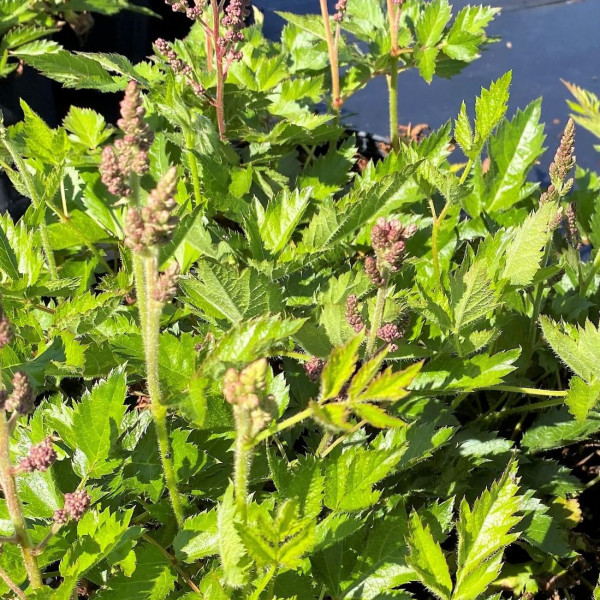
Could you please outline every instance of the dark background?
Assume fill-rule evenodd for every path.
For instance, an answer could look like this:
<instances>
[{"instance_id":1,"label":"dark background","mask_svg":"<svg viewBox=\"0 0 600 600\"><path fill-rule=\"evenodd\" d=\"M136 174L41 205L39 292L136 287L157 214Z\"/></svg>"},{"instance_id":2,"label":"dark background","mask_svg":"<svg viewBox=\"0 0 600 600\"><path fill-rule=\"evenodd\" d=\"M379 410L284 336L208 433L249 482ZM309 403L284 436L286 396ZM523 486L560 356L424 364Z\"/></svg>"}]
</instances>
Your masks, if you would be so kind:
<instances>
[{"instance_id":1,"label":"dark background","mask_svg":"<svg viewBox=\"0 0 600 600\"><path fill-rule=\"evenodd\" d=\"M512 68L513 78L509 114L540 96L543 96L543 119L546 123L548 149L534 175L545 183L547 168L569 113L566 103L569 93L561 82L561 78L595 92L600 93L600 44L598 34L600 22L600 0L507 0L495 2L482 0L503 9L489 29L489 35L502 39L488 48L480 58L451 80L436 78L429 86L413 71L400 77L399 112L401 124L426 123L435 128L456 115L464 98L471 112L475 96L494 79ZM182 15L176 14L161 0L138 0L137 4L146 6L160 15L161 19L125 12L115 17L94 16L95 24L83 46L68 26L57 37L57 41L72 50L119 52L138 62L152 53L152 42L158 37L169 39L185 36L190 22ZM54 126L58 125L72 104L91 107L102 112L112 123L117 119L119 95L80 90L68 90L27 68L21 77L12 76L0 82L0 105L9 124L20 119L19 96ZM378 78L344 105L345 122L353 128L382 136L388 134L387 93L384 78ZM265 34L277 40L284 22L274 11L319 12L318 0L255 0L254 5L265 13ZM577 159L582 167L597 169L600 155L592 147L598 140L579 127L577 137ZM456 10L476 1L456 0L452 3ZM0 211L7 206L5 182L4 194L0 188Z\"/></svg>"}]
</instances>

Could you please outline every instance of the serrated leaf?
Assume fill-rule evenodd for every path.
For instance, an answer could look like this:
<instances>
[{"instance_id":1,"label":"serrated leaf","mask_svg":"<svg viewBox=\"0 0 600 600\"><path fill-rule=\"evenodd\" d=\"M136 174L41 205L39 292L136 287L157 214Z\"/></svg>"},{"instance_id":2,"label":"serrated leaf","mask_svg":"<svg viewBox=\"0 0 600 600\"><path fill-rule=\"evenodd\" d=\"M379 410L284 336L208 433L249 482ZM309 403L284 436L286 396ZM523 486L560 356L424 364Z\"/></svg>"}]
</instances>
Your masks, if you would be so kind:
<instances>
[{"instance_id":1,"label":"serrated leaf","mask_svg":"<svg viewBox=\"0 0 600 600\"><path fill-rule=\"evenodd\" d=\"M327 429L334 431L347 431L351 429L351 424L347 420L349 413L347 405L343 402L321 405L316 402L310 402L311 416L321 425Z\"/></svg>"},{"instance_id":2,"label":"serrated leaf","mask_svg":"<svg viewBox=\"0 0 600 600\"><path fill-rule=\"evenodd\" d=\"M73 429L77 445L75 460L76 469L81 477L97 478L112 472L116 465L115 460L109 460L111 450L115 448L119 434L120 427L126 408L125 404L126 380L123 369L111 372L107 379L97 384L90 393L86 394L77 405L73 413Z\"/></svg>"},{"instance_id":3,"label":"serrated leaf","mask_svg":"<svg viewBox=\"0 0 600 600\"><path fill-rule=\"evenodd\" d=\"M352 407L353 412L363 420L374 427L382 429L393 427L405 427L406 423L398 418L394 417L381 408L373 404L367 403L360 403L358 404L353 404Z\"/></svg>"},{"instance_id":4,"label":"serrated leaf","mask_svg":"<svg viewBox=\"0 0 600 600\"><path fill-rule=\"evenodd\" d=\"M277 254L285 248L308 206L311 193L310 189L303 190L283 191L269 201L266 211L256 199L255 208L261 238L266 249Z\"/></svg>"},{"instance_id":5,"label":"serrated leaf","mask_svg":"<svg viewBox=\"0 0 600 600\"><path fill-rule=\"evenodd\" d=\"M359 334L343 346L334 348L327 361L321 374L321 389L320 400L325 401L338 396L343 387L349 380L355 370L358 357L358 350L361 344L364 340L364 334Z\"/></svg>"},{"instance_id":6,"label":"serrated leaf","mask_svg":"<svg viewBox=\"0 0 600 600\"><path fill-rule=\"evenodd\" d=\"M174 588L177 580L177 575L169 560L160 549L153 545L146 544L136 551L136 569L130 577L120 572L110 578L107 588L96 594L97 600L111 600L117 598L126 598L130 600L162 600L168 596Z\"/></svg>"},{"instance_id":7,"label":"serrated leaf","mask_svg":"<svg viewBox=\"0 0 600 600\"><path fill-rule=\"evenodd\" d=\"M422 583L437 596L443 600L449 600L453 586L448 565L440 545L434 539L428 526L424 525L416 512L411 512L408 529L408 544L410 552L407 558L407 564L414 569Z\"/></svg>"},{"instance_id":8,"label":"serrated leaf","mask_svg":"<svg viewBox=\"0 0 600 600\"><path fill-rule=\"evenodd\" d=\"M373 490L374 485L389 474L400 458L401 452L393 452L368 450L358 447L351 447L343 454L329 455L325 468L325 492L324 501L326 506L335 511L354 511L363 509L373 505L379 499L381 492Z\"/></svg>"},{"instance_id":9,"label":"serrated leaf","mask_svg":"<svg viewBox=\"0 0 600 600\"><path fill-rule=\"evenodd\" d=\"M283 301L280 289L265 276L251 268L246 269L241 272L234 268L203 260L196 263L195 278L191 279L182 279L179 284L186 297L187 302L193 307L201 311L203 315L211 319L226 319L233 323L238 323L245 319L254 317L267 313L276 313L281 311L283 307Z\"/></svg>"},{"instance_id":10,"label":"serrated leaf","mask_svg":"<svg viewBox=\"0 0 600 600\"><path fill-rule=\"evenodd\" d=\"M539 123L541 115L541 98L530 104L524 111L518 111L512 121L504 121L500 126L497 131L489 140L488 148L490 158L492 162L490 173L491 181L484 203L486 211L490 213L501 210L506 210L521 199L520 193L530 169L543 151L544 136L544 126Z\"/></svg>"},{"instance_id":11,"label":"serrated leaf","mask_svg":"<svg viewBox=\"0 0 600 600\"><path fill-rule=\"evenodd\" d=\"M17 281L20 277L17 258L2 227L0 227L0 269L10 278Z\"/></svg>"},{"instance_id":12,"label":"serrated leaf","mask_svg":"<svg viewBox=\"0 0 600 600\"><path fill-rule=\"evenodd\" d=\"M422 362L414 364L399 372L394 372L389 368L374 379L359 396L357 400L364 401L368 400L375 401L395 401L405 397L410 393L407 389L421 370L423 366Z\"/></svg>"},{"instance_id":13,"label":"serrated leaf","mask_svg":"<svg viewBox=\"0 0 600 600\"><path fill-rule=\"evenodd\" d=\"M504 271L502 276L507 279L514 285L526 286L530 284L540 267L545 247L549 242L552 231L550 225L557 212L556 204L548 202L529 215L525 221L513 234L513 241L507 249Z\"/></svg>"},{"instance_id":14,"label":"serrated leaf","mask_svg":"<svg viewBox=\"0 0 600 600\"><path fill-rule=\"evenodd\" d=\"M457 333L482 318L497 305L497 294L495 290L485 261L477 258L467 270L465 261L458 272L452 276L450 281L451 295L451 305L453 313L453 330Z\"/></svg>"},{"instance_id":15,"label":"serrated leaf","mask_svg":"<svg viewBox=\"0 0 600 600\"><path fill-rule=\"evenodd\" d=\"M454 136L457 142L465 154L468 156L470 155L470 150L474 142L472 129L467 115L465 102L463 100L459 114L455 122Z\"/></svg>"},{"instance_id":16,"label":"serrated leaf","mask_svg":"<svg viewBox=\"0 0 600 600\"><path fill-rule=\"evenodd\" d=\"M506 112L509 95L509 89L512 76L512 72L508 72L491 84L489 90L482 88L480 96L476 98L475 105L475 127L474 144L467 150L464 146L463 148L468 158L472 160L478 157L486 141L493 131L498 125Z\"/></svg>"},{"instance_id":17,"label":"serrated leaf","mask_svg":"<svg viewBox=\"0 0 600 600\"><path fill-rule=\"evenodd\" d=\"M600 353L600 331L590 321L586 321L584 327L572 327L562 326L545 316L540 316L540 322L545 339L559 358L573 371L586 382L591 383L600 380L600 364L596 358Z\"/></svg>"},{"instance_id":18,"label":"serrated leaf","mask_svg":"<svg viewBox=\"0 0 600 600\"><path fill-rule=\"evenodd\" d=\"M592 411L584 421L575 420L567 411L566 407L551 411L539 417L525 433L522 440L522 446L532 453L544 451L565 446L587 438L600 430L600 416Z\"/></svg>"},{"instance_id":19,"label":"serrated leaf","mask_svg":"<svg viewBox=\"0 0 600 600\"><path fill-rule=\"evenodd\" d=\"M225 579L229 585L237 587L244 584L247 578L249 563L245 549L236 526L237 516L233 493L233 486L230 484L217 511L218 547Z\"/></svg>"},{"instance_id":20,"label":"serrated leaf","mask_svg":"<svg viewBox=\"0 0 600 600\"><path fill-rule=\"evenodd\" d=\"M591 410L597 405L600 400L600 380L589 384L578 377L574 377L570 380L570 384L567 397L565 398L565 402L571 412L579 422L585 420Z\"/></svg>"},{"instance_id":21,"label":"serrated leaf","mask_svg":"<svg viewBox=\"0 0 600 600\"><path fill-rule=\"evenodd\" d=\"M71 139L89 149L94 150L109 138L112 132L108 127L104 117L100 114L91 109L71 106L63 121L63 126L71 135Z\"/></svg>"},{"instance_id":22,"label":"serrated leaf","mask_svg":"<svg viewBox=\"0 0 600 600\"><path fill-rule=\"evenodd\" d=\"M451 600L474 600L498 577L501 567L502 553L507 546L517 539L518 535L511 532L521 519L517 514L520 510L521 498L517 495L518 487L516 476L516 463L512 463L500 480L496 482L477 499L471 508L464 499L461 503L459 521L457 527L459 537L456 582Z\"/></svg>"}]
</instances>

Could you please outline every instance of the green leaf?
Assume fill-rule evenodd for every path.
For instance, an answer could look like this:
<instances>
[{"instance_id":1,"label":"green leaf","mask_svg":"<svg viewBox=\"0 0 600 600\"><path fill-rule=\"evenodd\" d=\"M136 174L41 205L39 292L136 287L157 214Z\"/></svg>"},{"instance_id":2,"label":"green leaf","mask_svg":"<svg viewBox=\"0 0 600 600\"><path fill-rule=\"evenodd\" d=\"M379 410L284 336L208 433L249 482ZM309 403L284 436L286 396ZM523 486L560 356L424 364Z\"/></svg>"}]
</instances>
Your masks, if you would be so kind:
<instances>
[{"instance_id":1,"label":"green leaf","mask_svg":"<svg viewBox=\"0 0 600 600\"><path fill-rule=\"evenodd\" d=\"M71 135L71 140L82 145L88 149L93 150L102 144L111 136L112 132L111 128L107 127L105 119L102 115L89 108L79 108L72 105L63 121L63 126Z\"/></svg>"},{"instance_id":2,"label":"green leaf","mask_svg":"<svg viewBox=\"0 0 600 600\"><path fill-rule=\"evenodd\" d=\"M467 137L471 126L467 130L467 123L466 110L461 109L457 126L460 132L459 134L462 140L461 147L468 158L473 161L478 158L487 140L506 113L509 96L509 89L512 77L512 73L510 71L491 84L489 90L482 88L481 95L475 100L475 132L472 144L466 145Z\"/></svg>"},{"instance_id":3,"label":"green leaf","mask_svg":"<svg viewBox=\"0 0 600 600\"><path fill-rule=\"evenodd\" d=\"M203 512L185 521L183 529L175 537L173 544L175 555L178 559L190 564L207 557L218 553L219 549L218 545L219 539L217 527L217 513L214 509L207 512Z\"/></svg>"},{"instance_id":4,"label":"green leaf","mask_svg":"<svg viewBox=\"0 0 600 600\"><path fill-rule=\"evenodd\" d=\"M520 227L511 235L512 241L507 250L503 277L508 279L512 285L526 286L531 284L540 267L545 248L549 242L552 232L550 225L557 212L556 204L548 202L540 207L537 211L531 213Z\"/></svg>"},{"instance_id":5,"label":"green leaf","mask_svg":"<svg viewBox=\"0 0 600 600\"><path fill-rule=\"evenodd\" d=\"M372 600L387 598L389 593L398 586L416 580L417 576L415 572L407 563L408 548L406 544L406 537L408 532L406 515L386 515L385 517L376 519L370 528L366 543L362 543L357 562L352 568L350 582L344 589L343 598L355 600ZM408 600L408 596L399 596L403 600Z\"/></svg>"},{"instance_id":6,"label":"green leaf","mask_svg":"<svg viewBox=\"0 0 600 600\"><path fill-rule=\"evenodd\" d=\"M518 487L516 476L516 463L513 462L500 480L496 482L477 499L471 508L464 499L461 503L457 529L459 538L456 582L452 600L473 600L483 593L498 576L500 571L502 555L505 548L518 538L518 534L510 533L522 518L518 516L522 499L517 495Z\"/></svg>"},{"instance_id":7,"label":"green leaf","mask_svg":"<svg viewBox=\"0 0 600 600\"><path fill-rule=\"evenodd\" d=\"M389 368L374 379L359 396L357 400L364 401L368 400L375 401L395 401L405 397L410 393L406 389L410 385L423 367L423 362L413 364L402 371L394 372Z\"/></svg>"},{"instance_id":8,"label":"green leaf","mask_svg":"<svg viewBox=\"0 0 600 600\"><path fill-rule=\"evenodd\" d=\"M161 550L153 545L146 544L136 551L136 569L129 578L125 573L121 572L111 576L108 583L108 588L97 593L95 597L99 600L110 600L118 598L126 598L130 600L163 600L173 591L177 579L177 575L171 563Z\"/></svg>"},{"instance_id":9,"label":"green leaf","mask_svg":"<svg viewBox=\"0 0 600 600\"><path fill-rule=\"evenodd\" d=\"M359 404L353 404L352 407L353 412L365 421L374 427L383 429L393 427L405 427L406 423L400 419L390 415L381 408L373 404L367 403L361 403Z\"/></svg>"},{"instance_id":10,"label":"green leaf","mask_svg":"<svg viewBox=\"0 0 600 600\"><path fill-rule=\"evenodd\" d=\"M544 134L544 126L539 123L541 112L541 98L530 104L524 111L518 111L512 121L504 121L489 141L489 155L492 163L489 175L491 183L484 202L485 210L489 213L501 210L506 210L521 199L521 191L531 167L543 152Z\"/></svg>"},{"instance_id":11,"label":"green leaf","mask_svg":"<svg viewBox=\"0 0 600 600\"><path fill-rule=\"evenodd\" d=\"M240 273L236 268L203 260L196 263L195 274L197 278L191 279L182 279L179 283L188 303L195 308L201 311L203 315L211 319L226 319L233 323L238 323L246 319L269 313L281 312L283 305L283 301L280 289L264 275L251 268L245 269Z\"/></svg>"},{"instance_id":12,"label":"green leaf","mask_svg":"<svg viewBox=\"0 0 600 600\"><path fill-rule=\"evenodd\" d=\"M476 258L472 265L467 269L468 264L466 260L457 272L450 279L451 297L451 303L453 314L453 326L454 332L458 333L468 326L476 322L494 309L497 304L497 293L492 283L487 264L484 260Z\"/></svg>"},{"instance_id":13,"label":"green leaf","mask_svg":"<svg viewBox=\"0 0 600 600\"><path fill-rule=\"evenodd\" d=\"M224 576L227 583L232 586L241 586L246 582L249 568L249 562L246 550L242 541L236 525L238 521L233 494L233 486L230 484L217 511L218 545Z\"/></svg>"},{"instance_id":14,"label":"green leaf","mask_svg":"<svg viewBox=\"0 0 600 600\"><path fill-rule=\"evenodd\" d=\"M474 142L473 133L467 114L465 102L463 100L458 117L455 122L455 127L454 136L457 142L465 154L469 154L471 148Z\"/></svg>"},{"instance_id":15,"label":"green leaf","mask_svg":"<svg viewBox=\"0 0 600 600\"><path fill-rule=\"evenodd\" d=\"M309 204L311 189L291 191L284 190L268 203L266 211L256 199L254 205L261 238L266 249L276 254L280 253L287 245Z\"/></svg>"},{"instance_id":16,"label":"green leaf","mask_svg":"<svg viewBox=\"0 0 600 600\"><path fill-rule=\"evenodd\" d=\"M423 524L417 513L412 511L409 521L409 529L408 544L410 552L406 563L414 569L422 583L437 596L443 600L449 600L452 589L452 582L448 565L439 543L434 539L428 526Z\"/></svg>"},{"instance_id":17,"label":"green leaf","mask_svg":"<svg viewBox=\"0 0 600 600\"><path fill-rule=\"evenodd\" d=\"M120 513L112 513L108 508L101 512L89 510L77 524L77 541L66 553L60 564L60 574L67 578L77 578L106 557L115 547L125 534L133 513L133 509Z\"/></svg>"},{"instance_id":18,"label":"green leaf","mask_svg":"<svg viewBox=\"0 0 600 600\"><path fill-rule=\"evenodd\" d=\"M589 384L578 377L573 377L570 381L569 390L565 402L571 412L578 421L584 421L587 417L591 409L595 407L600 400L600 380Z\"/></svg>"},{"instance_id":19,"label":"green leaf","mask_svg":"<svg viewBox=\"0 0 600 600\"><path fill-rule=\"evenodd\" d=\"M0 227L0 269L10 278L14 280L19 280L20 277L17 258L2 227Z\"/></svg>"},{"instance_id":20,"label":"green leaf","mask_svg":"<svg viewBox=\"0 0 600 600\"><path fill-rule=\"evenodd\" d=\"M588 320L583 327L573 327L557 323L545 316L540 316L540 322L545 339L559 358L573 371L586 382L591 383L600 380L600 364L596 358L600 353L600 331Z\"/></svg>"},{"instance_id":21,"label":"green leaf","mask_svg":"<svg viewBox=\"0 0 600 600\"><path fill-rule=\"evenodd\" d=\"M338 396L344 385L347 383L354 372L358 358L358 350L364 339L364 334L359 334L349 341L346 345L334 348L321 374L321 391L320 400L324 401Z\"/></svg>"},{"instance_id":22,"label":"green leaf","mask_svg":"<svg viewBox=\"0 0 600 600\"><path fill-rule=\"evenodd\" d=\"M373 505L379 498L382 492L373 490L374 485L389 474L397 463L401 456L401 452L392 452L368 450L358 447L350 447L343 453L328 457L325 469L325 492L324 501L326 506L335 511L353 511L365 509Z\"/></svg>"},{"instance_id":23,"label":"green leaf","mask_svg":"<svg viewBox=\"0 0 600 600\"><path fill-rule=\"evenodd\" d=\"M515 370L513 364L519 356L521 350L513 350L490 355L484 353L468 358L441 357L426 364L417 376L410 387L411 390L432 389L459 390L463 391L492 386L502 383L505 376Z\"/></svg>"},{"instance_id":24,"label":"green leaf","mask_svg":"<svg viewBox=\"0 0 600 600\"><path fill-rule=\"evenodd\" d=\"M300 330L305 321L304 319L287 319L274 315L272 316L264 316L243 322L230 330L219 339L215 347L204 363L202 369L206 374L224 371L223 363L234 365L243 365L247 364L272 353L277 353L276 348Z\"/></svg>"},{"instance_id":25,"label":"green leaf","mask_svg":"<svg viewBox=\"0 0 600 600\"><path fill-rule=\"evenodd\" d=\"M75 467L81 477L98 478L112 472L119 462L109 459L111 452L115 448L120 431L120 427L125 411L126 378L122 368L111 373L106 380L102 381L95 386L90 393L85 394L73 412L73 430L77 444L75 460Z\"/></svg>"},{"instance_id":26,"label":"green leaf","mask_svg":"<svg viewBox=\"0 0 600 600\"><path fill-rule=\"evenodd\" d=\"M590 413L586 419L582 421L574 420L572 416L568 413L566 408L561 408L546 413L538 418L534 423L525 433L522 440L522 446L532 453L544 451L565 446L587 438L600 430L600 416L596 413Z\"/></svg>"},{"instance_id":27,"label":"green leaf","mask_svg":"<svg viewBox=\"0 0 600 600\"><path fill-rule=\"evenodd\" d=\"M424 46L433 46L439 42L442 36L444 29L451 17L451 7L447 0L433 0L427 4L415 26L415 30L418 42Z\"/></svg>"},{"instance_id":28,"label":"green leaf","mask_svg":"<svg viewBox=\"0 0 600 600\"><path fill-rule=\"evenodd\" d=\"M124 89L127 83L126 78L115 78L93 58L79 54L74 54L61 48L49 53L40 55L36 52L29 53L24 50L15 52L16 56L43 73L47 77L59 82L68 88L83 89L95 89L105 92L115 92Z\"/></svg>"}]
</instances>

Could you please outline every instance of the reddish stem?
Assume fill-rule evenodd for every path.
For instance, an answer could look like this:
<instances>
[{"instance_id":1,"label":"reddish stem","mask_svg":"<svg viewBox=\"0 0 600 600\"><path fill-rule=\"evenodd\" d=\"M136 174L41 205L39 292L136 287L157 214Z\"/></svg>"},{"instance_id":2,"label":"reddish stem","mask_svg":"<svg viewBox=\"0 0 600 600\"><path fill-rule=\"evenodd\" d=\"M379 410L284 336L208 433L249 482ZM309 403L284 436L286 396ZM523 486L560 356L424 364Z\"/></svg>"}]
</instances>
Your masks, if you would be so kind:
<instances>
[{"instance_id":1,"label":"reddish stem","mask_svg":"<svg viewBox=\"0 0 600 600\"><path fill-rule=\"evenodd\" d=\"M218 127L221 140L226 140L226 128L224 106L224 82L223 59L223 49L218 45L219 29L219 3L215 0L211 0L213 16L213 29L212 33L215 50L216 74L217 78L217 87L216 108Z\"/></svg>"}]
</instances>

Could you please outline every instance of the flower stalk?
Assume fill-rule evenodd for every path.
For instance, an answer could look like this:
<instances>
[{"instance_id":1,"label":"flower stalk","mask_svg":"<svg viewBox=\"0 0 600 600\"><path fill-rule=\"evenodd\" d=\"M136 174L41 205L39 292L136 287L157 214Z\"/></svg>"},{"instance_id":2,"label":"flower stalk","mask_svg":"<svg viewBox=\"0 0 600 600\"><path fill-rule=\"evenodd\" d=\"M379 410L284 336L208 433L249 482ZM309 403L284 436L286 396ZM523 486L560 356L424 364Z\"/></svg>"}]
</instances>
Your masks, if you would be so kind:
<instances>
[{"instance_id":1,"label":"flower stalk","mask_svg":"<svg viewBox=\"0 0 600 600\"><path fill-rule=\"evenodd\" d=\"M320 5L323 21L329 57L332 86L332 109L338 116L344 101L341 96L341 92L339 68L339 54L338 54L340 34L340 23L346 10L347 1L341 0L336 4L336 13L333 18L336 22L336 32L334 36L331 25L331 21L327 4L327 0L320 0Z\"/></svg>"},{"instance_id":2,"label":"flower stalk","mask_svg":"<svg viewBox=\"0 0 600 600\"><path fill-rule=\"evenodd\" d=\"M140 176L148 170L148 151L153 139L153 134L144 120L145 113L137 84L132 81L127 87L121 106L121 118L117 124L125 135L112 146L107 146L102 153L102 180L113 194L119 195L129 201L129 206L125 214L124 233L124 244L132 250L134 279L140 322L148 396L155 427L165 482L178 526L182 528L184 520L183 502L177 488L167 420L167 408L163 402L159 376L159 357L160 323L164 305L171 301L176 291L178 267L170 267L164 274L159 273L159 247L170 240L178 220L173 214L176 203L172 196L176 188L177 172L175 167L169 168L149 195L146 203L142 204L140 190Z\"/></svg>"}]
</instances>

